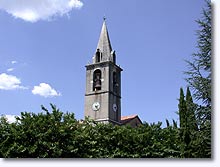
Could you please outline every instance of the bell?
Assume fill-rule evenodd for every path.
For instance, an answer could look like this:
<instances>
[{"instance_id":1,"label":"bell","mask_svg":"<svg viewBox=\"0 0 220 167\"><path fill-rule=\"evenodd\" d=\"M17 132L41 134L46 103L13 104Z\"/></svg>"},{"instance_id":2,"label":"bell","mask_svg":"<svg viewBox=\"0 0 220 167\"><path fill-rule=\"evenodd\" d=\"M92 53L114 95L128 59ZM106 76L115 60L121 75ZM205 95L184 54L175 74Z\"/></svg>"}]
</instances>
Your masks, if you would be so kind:
<instances>
[{"instance_id":1,"label":"bell","mask_svg":"<svg viewBox=\"0 0 220 167\"><path fill-rule=\"evenodd\" d=\"M95 84L95 88L98 90L102 89L101 88L101 84L100 80L97 80Z\"/></svg>"}]
</instances>

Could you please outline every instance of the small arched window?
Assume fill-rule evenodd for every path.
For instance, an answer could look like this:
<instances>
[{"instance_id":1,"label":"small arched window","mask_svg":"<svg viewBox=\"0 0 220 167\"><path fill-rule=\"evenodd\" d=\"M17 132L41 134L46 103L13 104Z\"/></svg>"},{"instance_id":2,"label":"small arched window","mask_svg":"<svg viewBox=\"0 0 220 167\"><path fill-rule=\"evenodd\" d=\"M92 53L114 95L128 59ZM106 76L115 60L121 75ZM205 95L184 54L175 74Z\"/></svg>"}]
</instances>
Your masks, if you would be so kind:
<instances>
[{"instance_id":1,"label":"small arched window","mask_svg":"<svg viewBox=\"0 0 220 167\"><path fill-rule=\"evenodd\" d=\"M118 87L117 75L116 72L113 72L113 90L116 94L117 93Z\"/></svg>"},{"instance_id":2,"label":"small arched window","mask_svg":"<svg viewBox=\"0 0 220 167\"><path fill-rule=\"evenodd\" d=\"M114 49L113 51L111 51L112 60L116 65L116 55Z\"/></svg>"},{"instance_id":3,"label":"small arched window","mask_svg":"<svg viewBox=\"0 0 220 167\"><path fill-rule=\"evenodd\" d=\"M94 71L93 76L93 91L101 90L101 70L98 69Z\"/></svg>"},{"instance_id":4,"label":"small arched window","mask_svg":"<svg viewBox=\"0 0 220 167\"><path fill-rule=\"evenodd\" d=\"M101 60L101 54L100 49L97 49L96 54L96 63L100 62Z\"/></svg>"},{"instance_id":5,"label":"small arched window","mask_svg":"<svg viewBox=\"0 0 220 167\"><path fill-rule=\"evenodd\" d=\"M113 57L113 61L116 65L116 57L114 53Z\"/></svg>"}]
</instances>

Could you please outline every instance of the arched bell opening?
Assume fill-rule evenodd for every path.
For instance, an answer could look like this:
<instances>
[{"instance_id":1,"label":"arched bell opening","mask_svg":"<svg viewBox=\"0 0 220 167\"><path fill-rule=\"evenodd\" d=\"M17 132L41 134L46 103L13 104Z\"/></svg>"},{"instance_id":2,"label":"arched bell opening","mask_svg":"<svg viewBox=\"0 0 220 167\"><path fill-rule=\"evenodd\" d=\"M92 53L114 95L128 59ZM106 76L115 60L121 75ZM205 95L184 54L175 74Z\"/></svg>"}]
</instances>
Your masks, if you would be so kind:
<instances>
[{"instance_id":1,"label":"arched bell opening","mask_svg":"<svg viewBox=\"0 0 220 167\"><path fill-rule=\"evenodd\" d=\"M119 84L118 86L118 80L116 72L113 72L113 91L116 93L118 93L118 88Z\"/></svg>"},{"instance_id":2,"label":"arched bell opening","mask_svg":"<svg viewBox=\"0 0 220 167\"><path fill-rule=\"evenodd\" d=\"M101 82L101 70L98 69L94 71L93 76L93 91L101 90L101 85L102 87Z\"/></svg>"}]
</instances>

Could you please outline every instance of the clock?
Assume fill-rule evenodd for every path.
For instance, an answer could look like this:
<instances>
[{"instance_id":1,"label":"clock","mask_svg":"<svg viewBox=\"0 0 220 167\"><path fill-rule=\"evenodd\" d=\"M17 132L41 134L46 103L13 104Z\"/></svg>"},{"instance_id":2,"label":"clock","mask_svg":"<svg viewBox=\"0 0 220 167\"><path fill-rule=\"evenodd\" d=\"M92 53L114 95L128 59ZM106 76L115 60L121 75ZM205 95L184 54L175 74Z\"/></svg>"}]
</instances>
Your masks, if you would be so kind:
<instances>
[{"instance_id":1,"label":"clock","mask_svg":"<svg viewBox=\"0 0 220 167\"><path fill-rule=\"evenodd\" d=\"M115 104L113 104L113 111L116 112L117 110L117 105Z\"/></svg>"},{"instance_id":2,"label":"clock","mask_svg":"<svg viewBox=\"0 0 220 167\"><path fill-rule=\"evenodd\" d=\"M100 109L100 103L98 102L94 102L92 106L92 108L95 112L96 111Z\"/></svg>"}]
</instances>

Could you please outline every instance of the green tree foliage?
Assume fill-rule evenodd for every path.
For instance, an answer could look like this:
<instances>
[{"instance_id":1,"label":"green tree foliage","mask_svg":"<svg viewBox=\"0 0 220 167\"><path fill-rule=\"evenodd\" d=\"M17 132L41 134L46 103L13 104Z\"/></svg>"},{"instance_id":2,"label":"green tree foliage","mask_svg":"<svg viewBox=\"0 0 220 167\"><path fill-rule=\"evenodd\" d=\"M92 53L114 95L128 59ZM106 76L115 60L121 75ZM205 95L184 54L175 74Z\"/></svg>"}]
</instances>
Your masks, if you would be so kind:
<instances>
[{"instance_id":1,"label":"green tree foliage","mask_svg":"<svg viewBox=\"0 0 220 167\"><path fill-rule=\"evenodd\" d=\"M140 126L133 128L129 126L120 126L109 124L98 123L87 118L83 121L77 121L75 118L73 113L64 113L58 109L57 109L55 105L51 105L52 111L47 110L46 108L42 106L43 112L36 114L34 113L22 112L20 117L16 117L17 121L13 123L8 123L4 117L0 117L0 156L7 158L170 158L193 157L201 158L209 156L203 152L208 148L203 144L204 140L200 130L196 129L195 126L190 126L194 117L186 116L188 117L182 116L187 120L183 120L180 129L177 125L177 122L173 120L173 125L167 120L167 127L163 128L161 127L162 123L161 122L150 124L145 122ZM181 110L181 105L179 104L180 110L184 113L181 115L188 115L187 110L187 101L182 91L181 95L185 110Z\"/></svg>"},{"instance_id":2,"label":"green tree foliage","mask_svg":"<svg viewBox=\"0 0 220 167\"><path fill-rule=\"evenodd\" d=\"M0 151L1 149L0 153L0 157L3 157L4 156L3 152L7 152L7 150L8 148L3 147L6 143L7 145L8 140L10 140L11 133L10 128L10 124L8 123L6 118L2 117L0 117Z\"/></svg>"},{"instance_id":3,"label":"green tree foliage","mask_svg":"<svg viewBox=\"0 0 220 167\"><path fill-rule=\"evenodd\" d=\"M53 105L51 105L52 111L50 112L44 107L42 105L43 112L37 114L25 112L22 112L20 117L18 117L16 122L9 124L4 117L1 117L0 122L0 153L1 157L10 158L57 158L104 158L163 158L180 157L179 136L179 129L175 126L170 125L165 128L161 127L161 122L151 124L145 123L137 128L133 128L129 126L116 126L109 124L97 123L92 120L86 119L83 121L78 121L74 118L74 114L68 113L64 113L58 109Z\"/></svg>"},{"instance_id":4,"label":"green tree foliage","mask_svg":"<svg viewBox=\"0 0 220 167\"><path fill-rule=\"evenodd\" d=\"M185 128L186 126L186 118L187 120L186 116L186 112L187 108L186 107L186 103L183 89L181 87L180 90L180 95L178 107L179 109L180 126L181 128Z\"/></svg>"},{"instance_id":5,"label":"green tree foliage","mask_svg":"<svg viewBox=\"0 0 220 167\"><path fill-rule=\"evenodd\" d=\"M189 87L187 87L186 98L186 105L187 115L188 121L188 125L187 125L191 131L197 131L198 129L197 123L195 115L197 105L193 102L193 100Z\"/></svg>"},{"instance_id":6,"label":"green tree foliage","mask_svg":"<svg viewBox=\"0 0 220 167\"><path fill-rule=\"evenodd\" d=\"M31 157L29 158L36 157L59 157L67 151L69 155L68 145L72 145L72 141L68 138L73 135L72 132L76 127L74 115L69 113L64 114L57 109L54 105L51 105L52 109L52 113L49 113L43 106L42 109L46 111L46 114L41 113L37 114L25 112L21 112L21 117L17 117L17 122L10 124L4 121L1 121L1 127L6 127L1 129L2 132L5 136L1 140L0 144L1 154L5 157ZM4 132L7 131L7 133Z\"/></svg>"},{"instance_id":7,"label":"green tree foliage","mask_svg":"<svg viewBox=\"0 0 220 167\"><path fill-rule=\"evenodd\" d=\"M188 86L186 93L186 97L185 98L183 90L181 87L180 91L179 106L178 104L179 110L180 126L179 131L180 139L181 145L180 143L181 157L188 158L198 157L203 158L210 158L211 156L211 129L210 124L206 123L206 127L202 126L198 126L199 119L198 121L196 118L197 105L193 102L193 100Z\"/></svg>"},{"instance_id":8,"label":"green tree foliage","mask_svg":"<svg viewBox=\"0 0 220 167\"><path fill-rule=\"evenodd\" d=\"M180 94L179 103L178 108L179 106L180 127L180 131L181 149L181 157L189 158L190 157L197 157L197 155L193 155L195 150L192 149L196 146L194 146L193 143L196 139L197 134L198 132L198 128L196 119L195 115L196 109L196 104L193 103L193 100L188 86L187 90L186 97L184 96L184 92L182 88L180 88Z\"/></svg>"}]
</instances>

